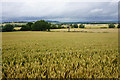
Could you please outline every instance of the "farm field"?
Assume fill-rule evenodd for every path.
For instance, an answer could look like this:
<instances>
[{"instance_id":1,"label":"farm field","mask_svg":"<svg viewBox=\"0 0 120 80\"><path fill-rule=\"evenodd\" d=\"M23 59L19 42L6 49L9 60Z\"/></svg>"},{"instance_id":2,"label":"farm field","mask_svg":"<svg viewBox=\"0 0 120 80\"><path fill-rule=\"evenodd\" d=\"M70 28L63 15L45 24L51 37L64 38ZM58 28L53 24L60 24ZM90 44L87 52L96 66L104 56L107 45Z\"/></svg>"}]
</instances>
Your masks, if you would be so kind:
<instances>
[{"instance_id":1,"label":"farm field","mask_svg":"<svg viewBox=\"0 0 120 80\"><path fill-rule=\"evenodd\" d=\"M99 28L97 29L104 28L108 28L108 24L85 24L86 28L88 29L92 29ZM116 29L117 27L117 25L119 24L115 24Z\"/></svg>"},{"instance_id":2,"label":"farm field","mask_svg":"<svg viewBox=\"0 0 120 80\"><path fill-rule=\"evenodd\" d=\"M21 32L23 31L13 32L3 32L2 35L2 72L3 70L2 77L5 78L118 78L118 58L117 60L118 54L118 31L116 28L115 30L111 29L104 29L107 31L103 32L105 31L99 33L94 30L90 29L94 33L86 32L88 33L82 32L49 32L31 31Z\"/></svg>"},{"instance_id":3,"label":"farm field","mask_svg":"<svg viewBox=\"0 0 120 80\"><path fill-rule=\"evenodd\" d=\"M118 29L88 29L76 28L71 28L70 31L71 31L75 32L73 31L78 32L86 32L93 33L91 32L95 33L93 32L98 33L106 33L111 32L109 33L114 32L118 32ZM51 29L51 31L56 32L65 32L69 30L67 29Z\"/></svg>"}]
</instances>

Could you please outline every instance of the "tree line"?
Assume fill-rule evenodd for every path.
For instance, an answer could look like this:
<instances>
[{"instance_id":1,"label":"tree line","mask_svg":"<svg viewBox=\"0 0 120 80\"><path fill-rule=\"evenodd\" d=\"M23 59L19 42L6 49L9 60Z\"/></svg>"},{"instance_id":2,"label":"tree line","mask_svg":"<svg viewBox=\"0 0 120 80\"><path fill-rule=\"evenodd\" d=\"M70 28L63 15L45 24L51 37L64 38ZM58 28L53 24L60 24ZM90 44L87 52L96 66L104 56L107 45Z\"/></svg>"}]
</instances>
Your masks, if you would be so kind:
<instances>
[{"instance_id":1,"label":"tree line","mask_svg":"<svg viewBox=\"0 0 120 80\"><path fill-rule=\"evenodd\" d=\"M43 20L38 20L40 21L37 21L33 23L34 22L29 22L25 25L21 25L21 26L18 25L16 26L21 27L20 31L50 31L50 29L59 29L66 28L61 25L60 24L57 26L54 24L52 24L48 22ZM7 24L4 26L2 26L2 32L6 32L15 31L14 28L16 25ZM76 24L70 24L69 27L66 27L69 28L71 27L72 28L85 28L85 25L81 24L79 26ZM109 28L115 28L115 25L111 23L110 25L109 23ZM118 24L117 28L120 28L120 24ZM67 23L67 25L68 25L68 24Z\"/></svg>"}]
</instances>

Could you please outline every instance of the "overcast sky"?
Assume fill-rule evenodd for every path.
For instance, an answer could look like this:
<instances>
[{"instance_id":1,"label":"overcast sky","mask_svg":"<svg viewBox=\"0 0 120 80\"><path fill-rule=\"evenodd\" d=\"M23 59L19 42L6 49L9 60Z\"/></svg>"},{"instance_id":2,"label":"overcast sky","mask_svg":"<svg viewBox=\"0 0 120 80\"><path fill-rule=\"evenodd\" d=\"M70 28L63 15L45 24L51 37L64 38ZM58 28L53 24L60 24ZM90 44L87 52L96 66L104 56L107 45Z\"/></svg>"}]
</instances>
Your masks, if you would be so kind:
<instances>
[{"instance_id":1,"label":"overcast sky","mask_svg":"<svg viewBox=\"0 0 120 80\"><path fill-rule=\"evenodd\" d=\"M58 1L56 0L23 0L18 1L12 0L6 0L2 1L2 20L5 21L11 21L15 20L19 21L26 20L33 20L38 19L36 20L42 19L56 21L66 22L79 21L116 21L118 18L118 0L105 0L101 1L95 0L84 0L86 1L78 0L59 0Z\"/></svg>"}]
</instances>

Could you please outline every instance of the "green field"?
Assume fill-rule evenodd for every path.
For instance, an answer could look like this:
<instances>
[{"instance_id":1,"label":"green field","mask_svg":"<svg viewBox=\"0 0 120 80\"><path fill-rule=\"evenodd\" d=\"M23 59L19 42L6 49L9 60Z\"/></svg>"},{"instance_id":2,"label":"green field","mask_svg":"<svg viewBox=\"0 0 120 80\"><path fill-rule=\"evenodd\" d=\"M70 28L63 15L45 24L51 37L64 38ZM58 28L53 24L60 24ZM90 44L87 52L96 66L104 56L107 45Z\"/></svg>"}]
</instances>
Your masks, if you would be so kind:
<instances>
[{"instance_id":1,"label":"green field","mask_svg":"<svg viewBox=\"0 0 120 80\"><path fill-rule=\"evenodd\" d=\"M5 78L55 78L117 78L118 76L118 58L117 60L118 54L118 35L117 31L115 32L110 32L106 33L102 32L100 33L92 32L94 33L76 32L42 32L38 31L38 32L31 31L25 32L3 32L2 35L2 72L3 70L2 77Z\"/></svg>"}]
</instances>

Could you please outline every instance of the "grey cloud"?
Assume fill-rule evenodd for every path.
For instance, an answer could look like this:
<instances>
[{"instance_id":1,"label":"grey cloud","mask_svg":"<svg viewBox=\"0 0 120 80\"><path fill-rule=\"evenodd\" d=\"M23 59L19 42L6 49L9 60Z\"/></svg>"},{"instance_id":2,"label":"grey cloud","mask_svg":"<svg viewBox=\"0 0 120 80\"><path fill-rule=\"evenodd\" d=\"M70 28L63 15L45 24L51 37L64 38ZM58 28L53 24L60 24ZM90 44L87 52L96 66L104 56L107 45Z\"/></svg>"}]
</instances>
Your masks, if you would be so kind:
<instances>
[{"instance_id":1,"label":"grey cloud","mask_svg":"<svg viewBox=\"0 0 120 80\"><path fill-rule=\"evenodd\" d=\"M92 20L93 21L98 20L96 21L111 20L109 21L113 20L117 20L118 7L118 3L116 2L66 2L62 1L64 2L18 2L20 3L16 2L3 2L3 7L2 5L3 9L2 12L3 20L11 20L16 18L18 19L22 19L20 18L21 16L24 21L24 17L38 17L37 19L55 20L58 21L88 21Z\"/></svg>"}]
</instances>

